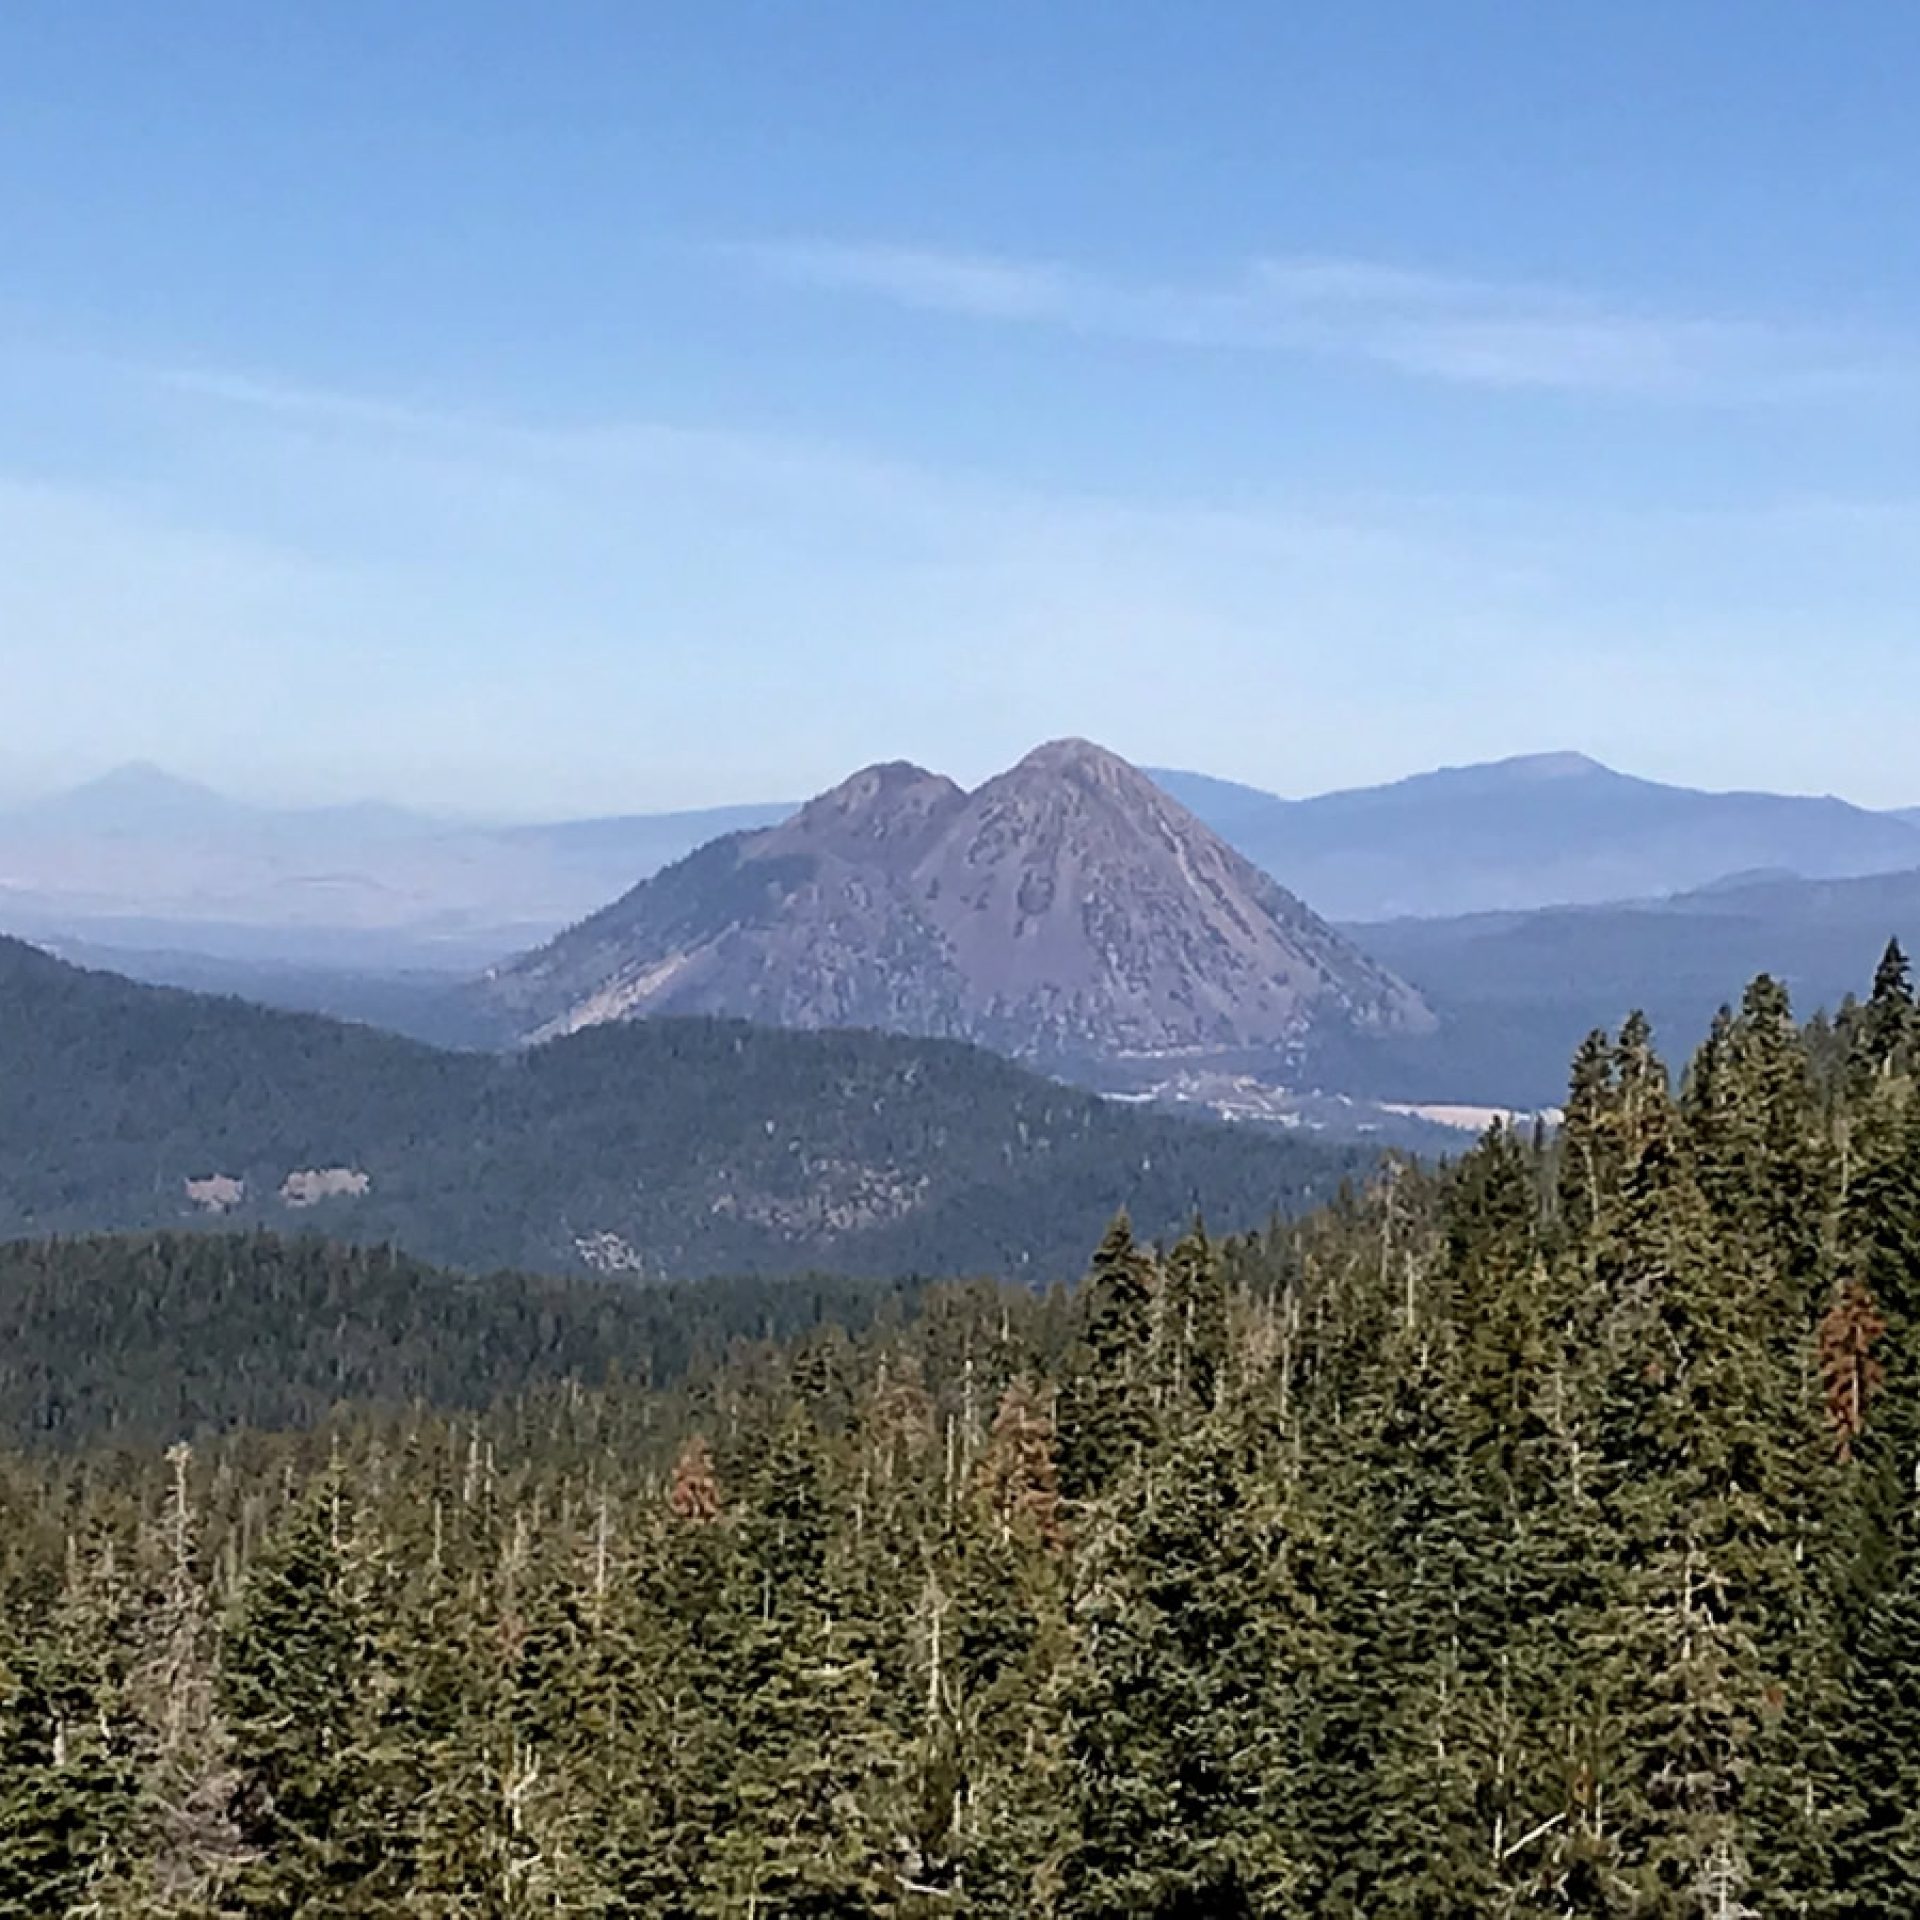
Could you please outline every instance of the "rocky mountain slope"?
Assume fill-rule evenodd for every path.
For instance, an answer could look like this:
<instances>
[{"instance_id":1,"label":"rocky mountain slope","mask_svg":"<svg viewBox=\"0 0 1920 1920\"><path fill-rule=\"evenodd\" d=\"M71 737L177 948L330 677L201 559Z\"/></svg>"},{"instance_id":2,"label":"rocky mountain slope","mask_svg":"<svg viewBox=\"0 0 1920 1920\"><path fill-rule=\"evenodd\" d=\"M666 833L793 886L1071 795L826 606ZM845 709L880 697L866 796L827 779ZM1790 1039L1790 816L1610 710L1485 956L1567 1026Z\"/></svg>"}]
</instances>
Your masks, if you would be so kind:
<instances>
[{"instance_id":1,"label":"rocky mountain slope","mask_svg":"<svg viewBox=\"0 0 1920 1920\"><path fill-rule=\"evenodd\" d=\"M969 1039L1015 1055L1057 1062L1199 1051L1296 1049L1317 1029L1384 1034L1425 1031L1433 1018L1416 991L1372 961L1127 762L1087 742L1069 740L1047 744L970 794L946 778L900 762L862 770L773 829L714 841L529 956L492 972L482 990L488 1005L523 1038L542 1039L610 1022L664 1014L727 1014L787 1027L867 1027Z\"/></svg>"}]
</instances>

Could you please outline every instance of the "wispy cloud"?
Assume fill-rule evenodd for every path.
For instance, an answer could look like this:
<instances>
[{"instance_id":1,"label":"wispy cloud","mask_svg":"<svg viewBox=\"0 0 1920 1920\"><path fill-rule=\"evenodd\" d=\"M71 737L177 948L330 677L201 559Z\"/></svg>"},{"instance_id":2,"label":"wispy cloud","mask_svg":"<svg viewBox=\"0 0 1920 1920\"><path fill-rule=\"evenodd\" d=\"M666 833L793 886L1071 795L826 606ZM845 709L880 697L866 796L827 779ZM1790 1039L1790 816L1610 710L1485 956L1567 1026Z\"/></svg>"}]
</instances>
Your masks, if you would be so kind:
<instances>
[{"instance_id":1,"label":"wispy cloud","mask_svg":"<svg viewBox=\"0 0 1920 1920\"><path fill-rule=\"evenodd\" d=\"M1369 362L1408 375L1483 387L1711 401L1812 398L1854 390L1920 389L1920 355L1905 345L1754 320L1667 314L1547 286L1432 273L1359 259L1305 256L1261 257L1217 283L1125 282L1058 262L897 246L801 241L728 248L730 256L793 285L860 293L907 307L1000 323L1038 325L1178 346L1288 352Z\"/></svg>"},{"instance_id":2,"label":"wispy cloud","mask_svg":"<svg viewBox=\"0 0 1920 1920\"><path fill-rule=\"evenodd\" d=\"M900 506L928 491L928 477L912 466L843 447L709 425L691 425L650 418L620 418L582 423L531 421L471 407L392 399L252 374L197 367L121 367L134 383L294 433L380 451L381 457L437 462L444 477L460 473L488 485L507 479L573 485L664 476L817 500L825 495Z\"/></svg>"},{"instance_id":3,"label":"wispy cloud","mask_svg":"<svg viewBox=\"0 0 1920 1920\"><path fill-rule=\"evenodd\" d=\"M322 440L348 449L368 473L385 472L456 493L463 513L477 495L540 488L572 519L586 506L607 511L662 486L723 502L742 518L856 525L869 558L880 548L921 561L1077 553L1104 570L1126 555L1148 560L1170 554L1211 563L1297 563L1307 558L1365 569L1389 562L1439 564L1450 547L1446 537L1405 525L1404 503L1372 500L1197 500L1062 486L1038 487L980 472L938 467L841 442L634 417L584 424L533 421L207 369L145 369L143 380L212 410L300 435L309 461Z\"/></svg>"}]
</instances>

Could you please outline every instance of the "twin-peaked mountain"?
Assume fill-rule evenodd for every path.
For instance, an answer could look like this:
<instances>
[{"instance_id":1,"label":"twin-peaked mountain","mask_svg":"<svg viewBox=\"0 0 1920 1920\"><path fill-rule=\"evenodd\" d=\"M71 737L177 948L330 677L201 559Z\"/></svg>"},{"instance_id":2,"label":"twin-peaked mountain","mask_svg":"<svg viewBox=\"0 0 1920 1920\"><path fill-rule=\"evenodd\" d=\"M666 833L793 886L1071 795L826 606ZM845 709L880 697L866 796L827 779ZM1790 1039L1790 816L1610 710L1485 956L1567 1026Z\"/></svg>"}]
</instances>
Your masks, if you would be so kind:
<instances>
[{"instance_id":1,"label":"twin-peaked mountain","mask_svg":"<svg viewBox=\"0 0 1920 1920\"><path fill-rule=\"evenodd\" d=\"M776 1026L877 1028L973 1040L1016 1055L1064 1061L1189 1052L1288 1051L1325 1032L1388 1034L1425 1031L1433 1017L1415 990L1374 962L1124 760L1083 741L1047 744L969 794L948 778L901 762L866 768L774 827L715 840L528 956L493 971L482 992L520 1038L545 1038L599 1024L665 1014L729 1014Z\"/></svg>"}]
</instances>

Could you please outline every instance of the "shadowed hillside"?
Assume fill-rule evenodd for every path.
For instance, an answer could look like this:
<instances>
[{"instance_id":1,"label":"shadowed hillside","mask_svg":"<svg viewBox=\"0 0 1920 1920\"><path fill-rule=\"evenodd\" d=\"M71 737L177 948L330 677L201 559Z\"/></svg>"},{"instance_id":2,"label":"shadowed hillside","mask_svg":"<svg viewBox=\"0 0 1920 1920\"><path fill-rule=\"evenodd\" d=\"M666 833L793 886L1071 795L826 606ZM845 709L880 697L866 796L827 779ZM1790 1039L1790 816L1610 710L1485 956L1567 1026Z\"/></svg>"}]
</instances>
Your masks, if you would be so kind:
<instances>
[{"instance_id":1,"label":"shadowed hillside","mask_svg":"<svg viewBox=\"0 0 1920 1920\"><path fill-rule=\"evenodd\" d=\"M1251 1224L1325 1192L1356 1159L1273 1134L1201 1125L1106 1103L964 1045L851 1032L785 1033L719 1021L671 1020L591 1032L513 1057L450 1053L367 1029L83 972L15 942L0 942L0 1234L181 1225L196 1220L303 1227L358 1241L391 1240L420 1256L463 1266L619 1272L649 1278L824 1268L860 1272L1070 1274L1115 1207L1130 1205L1146 1230L1169 1231L1200 1207L1222 1223Z\"/></svg>"}]
</instances>

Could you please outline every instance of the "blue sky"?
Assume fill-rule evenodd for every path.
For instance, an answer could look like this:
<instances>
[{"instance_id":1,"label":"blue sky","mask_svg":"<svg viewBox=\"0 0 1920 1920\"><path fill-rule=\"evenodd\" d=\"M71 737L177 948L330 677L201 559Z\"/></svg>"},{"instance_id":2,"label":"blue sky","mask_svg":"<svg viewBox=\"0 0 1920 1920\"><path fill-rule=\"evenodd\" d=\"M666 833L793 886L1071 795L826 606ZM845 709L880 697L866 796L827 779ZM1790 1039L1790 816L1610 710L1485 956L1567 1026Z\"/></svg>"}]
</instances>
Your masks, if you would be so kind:
<instances>
[{"instance_id":1,"label":"blue sky","mask_svg":"<svg viewBox=\"0 0 1920 1920\"><path fill-rule=\"evenodd\" d=\"M792 795L897 754L974 778L1063 731L1295 794L1530 748L1577 746L1656 777L1920 803L1912 737L1920 706L1920 432L1919 11L1878 5L1113 5L364 5L95 4L0 13L0 792L33 790L138 756L262 797L397 799L522 815Z\"/></svg>"}]
</instances>

